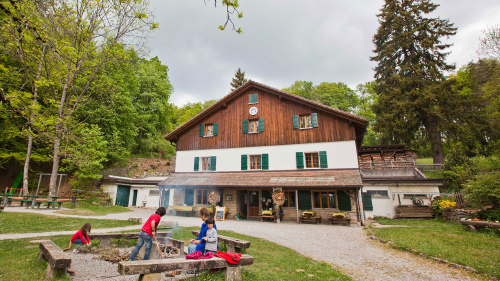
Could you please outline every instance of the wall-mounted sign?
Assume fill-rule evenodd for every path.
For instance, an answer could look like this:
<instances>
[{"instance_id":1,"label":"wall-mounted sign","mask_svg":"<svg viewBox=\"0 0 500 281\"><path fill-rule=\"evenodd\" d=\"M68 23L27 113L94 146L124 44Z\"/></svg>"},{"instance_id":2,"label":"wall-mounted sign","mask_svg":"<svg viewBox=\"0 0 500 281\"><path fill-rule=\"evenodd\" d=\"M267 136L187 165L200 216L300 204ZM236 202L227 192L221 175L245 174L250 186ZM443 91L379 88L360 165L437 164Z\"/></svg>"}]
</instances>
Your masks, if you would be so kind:
<instances>
[{"instance_id":1,"label":"wall-mounted sign","mask_svg":"<svg viewBox=\"0 0 500 281\"><path fill-rule=\"evenodd\" d=\"M249 109L249 113L252 115L256 115L258 111L257 107L252 107Z\"/></svg>"}]
</instances>

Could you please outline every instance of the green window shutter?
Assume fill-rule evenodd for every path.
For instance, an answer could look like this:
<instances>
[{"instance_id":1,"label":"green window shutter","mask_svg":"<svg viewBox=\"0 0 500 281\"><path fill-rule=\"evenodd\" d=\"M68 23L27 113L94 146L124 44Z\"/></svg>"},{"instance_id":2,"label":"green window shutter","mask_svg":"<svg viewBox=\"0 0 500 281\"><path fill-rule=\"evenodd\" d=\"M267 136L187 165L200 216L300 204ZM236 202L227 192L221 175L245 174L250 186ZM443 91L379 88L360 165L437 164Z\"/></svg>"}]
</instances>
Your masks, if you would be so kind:
<instances>
[{"instance_id":1,"label":"green window shutter","mask_svg":"<svg viewBox=\"0 0 500 281\"><path fill-rule=\"evenodd\" d=\"M185 197L184 204L186 204L188 206L192 206L194 203L194 189L185 189Z\"/></svg>"},{"instance_id":2,"label":"green window shutter","mask_svg":"<svg viewBox=\"0 0 500 281\"><path fill-rule=\"evenodd\" d=\"M318 124L317 113L311 113L312 125L313 128L317 128L318 126Z\"/></svg>"},{"instance_id":3,"label":"green window shutter","mask_svg":"<svg viewBox=\"0 0 500 281\"><path fill-rule=\"evenodd\" d=\"M298 193L298 208L302 210L308 210L312 209L311 196L311 191L305 190L299 190Z\"/></svg>"},{"instance_id":4,"label":"green window shutter","mask_svg":"<svg viewBox=\"0 0 500 281\"><path fill-rule=\"evenodd\" d=\"M218 135L218 123L214 123L213 128L213 135L216 136Z\"/></svg>"},{"instance_id":5,"label":"green window shutter","mask_svg":"<svg viewBox=\"0 0 500 281\"><path fill-rule=\"evenodd\" d=\"M200 125L199 136L202 137L204 136L204 125L202 124Z\"/></svg>"},{"instance_id":6,"label":"green window shutter","mask_svg":"<svg viewBox=\"0 0 500 281\"><path fill-rule=\"evenodd\" d=\"M248 159L247 155L241 155L241 170L247 170L248 168Z\"/></svg>"},{"instance_id":7,"label":"green window shutter","mask_svg":"<svg viewBox=\"0 0 500 281\"><path fill-rule=\"evenodd\" d=\"M367 193L362 193L363 199L363 209L366 211L373 211L373 209L372 198L371 193L365 192Z\"/></svg>"},{"instance_id":8,"label":"green window shutter","mask_svg":"<svg viewBox=\"0 0 500 281\"><path fill-rule=\"evenodd\" d=\"M212 171L216 171L216 156L211 156L211 160L210 169Z\"/></svg>"},{"instance_id":9,"label":"green window shutter","mask_svg":"<svg viewBox=\"0 0 500 281\"><path fill-rule=\"evenodd\" d=\"M264 124L264 119L259 119L259 132L264 132L265 127Z\"/></svg>"},{"instance_id":10,"label":"green window shutter","mask_svg":"<svg viewBox=\"0 0 500 281\"><path fill-rule=\"evenodd\" d=\"M350 198L348 194L342 190L338 190L340 191L337 191L337 196L339 208L340 211L351 211L351 202Z\"/></svg>"},{"instance_id":11,"label":"green window shutter","mask_svg":"<svg viewBox=\"0 0 500 281\"><path fill-rule=\"evenodd\" d=\"M293 115L293 129L299 129L299 115Z\"/></svg>"},{"instance_id":12,"label":"green window shutter","mask_svg":"<svg viewBox=\"0 0 500 281\"><path fill-rule=\"evenodd\" d=\"M302 152L296 152L296 165L297 169L304 169L304 156Z\"/></svg>"},{"instance_id":13,"label":"green window shutter","mask_svg":"<svg viewBox=\"0 0 500 281\"><path fill-rule=\"evenodd\" d=\"M243 134L247 134L248 132L248 120L243 120Z\"/></svg>"},{"instance_id":14,"label":"green window shutter","mask_svg":"<svg viewBox=\"0 0 500 281\"><path fill-rule=\"evenodd\" d=\"M268 154L262 154L261 158L262 162L262 170L268 170L269 168L269 159Z\"/></svg>"},{"instance_id":15,"label":"green window shutter","mask_svg":"<svg viewBox=\"0 0 500 281\"><path fill-rule=\"evenodd\" d=\"M325 151L321 151L319 152L320 164L320 168L328 168L327 157L327 152Z\"/></svg>"},{"instance_id":16,"label":"green window shutter","mask_svg":"<svg viewBox=\"0 0 500 281\"><path fill-rule=\"evenodd\" d=\"M250 94L250 102L248 103L252 104L256 104L258 102L257 99L257 94Z\"/></svg>"},{"instance_id":17,"label":"green window shutter","mask_svg":"<svg viewBox=\"0 0 500 281\"><path fill-rule=\"evenodd\" d=\"M195 157L194 160L194 171L199 171L199 157Z\"/></svg>"}]
</instances>

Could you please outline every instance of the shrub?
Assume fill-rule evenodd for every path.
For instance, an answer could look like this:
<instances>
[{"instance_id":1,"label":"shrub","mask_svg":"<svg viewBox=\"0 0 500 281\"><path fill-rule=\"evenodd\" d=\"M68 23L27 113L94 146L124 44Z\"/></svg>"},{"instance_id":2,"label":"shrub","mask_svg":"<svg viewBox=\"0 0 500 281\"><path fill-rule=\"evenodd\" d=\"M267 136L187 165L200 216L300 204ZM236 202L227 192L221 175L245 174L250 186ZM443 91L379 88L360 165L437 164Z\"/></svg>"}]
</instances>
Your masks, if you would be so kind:
<instances>
[{"instance_id":1,"label":"shrub","mask_svg":"<svg viewBox=\"0 0 500 281\"><path fill-rule=\"evenodd\" d=\"M456 206L456 202L454 202L452 198L444 197L436 197L432 202L432 207L436 214L442 214L443 210L453 208Z\"/></svg>"}]
</instances>

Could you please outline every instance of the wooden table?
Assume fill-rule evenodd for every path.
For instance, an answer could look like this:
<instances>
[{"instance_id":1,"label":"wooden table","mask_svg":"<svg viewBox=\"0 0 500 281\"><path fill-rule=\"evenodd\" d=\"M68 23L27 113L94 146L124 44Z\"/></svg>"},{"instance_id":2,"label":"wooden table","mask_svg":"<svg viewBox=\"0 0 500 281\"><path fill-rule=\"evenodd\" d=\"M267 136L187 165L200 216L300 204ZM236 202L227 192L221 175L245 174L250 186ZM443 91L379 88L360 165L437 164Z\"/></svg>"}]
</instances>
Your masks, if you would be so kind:
<instances>
[{"instance_id":1,"label":"wooden table","mask_svg":"<svg viewBox=\"0 0 500 281\"><path fill-rule=\"evenodd\" d=\"M273 219L273 222L277 221L276 220L276 216L274 215L261 215L260 218L261 218L261 222L263 222L263 219L266 218Z\"/></svg>"},{"instance_id":2,"label":"wooden table","mask_svg":"<svg viewBox=\"0 0 500 281\"><path fill-rule=\"evenodd\" d=\"M304 213L303 211L303 215L300 219L300 223L307 222L315 222L318 224L322 223L321 222L321 217L314 214L314 212L309 212L305 211Z\"/></svg>"}]
</instances>

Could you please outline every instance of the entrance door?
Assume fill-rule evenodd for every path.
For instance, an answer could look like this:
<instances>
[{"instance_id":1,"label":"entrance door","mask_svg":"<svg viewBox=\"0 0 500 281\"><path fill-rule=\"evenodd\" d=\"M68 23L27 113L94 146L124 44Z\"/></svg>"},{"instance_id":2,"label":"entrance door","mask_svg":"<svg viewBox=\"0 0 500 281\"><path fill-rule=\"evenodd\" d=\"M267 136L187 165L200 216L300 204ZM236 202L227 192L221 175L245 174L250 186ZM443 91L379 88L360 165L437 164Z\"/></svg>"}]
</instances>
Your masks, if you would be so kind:
<instances>
[{"instance_id":1,"label":"entrance door","mask_svg":"<svg viewBox=\"0 0 500 281\"><path fill-rule=\"evenodd\" d=\"M133 197L132 206L136 206L138 191L139 190L133 190Z\"/></svg>"},{"instance_id":2,"label":"entrance door","mask_svg":"<svg viewBox=\"0 0 500 281\"><path fill-rule=\"evenodd\" d=\"M241 218L245 218L246 219L248 215L248 191L246 190L241 190L243 191L238 191L240 196L241 202Z\"/></svg>"},{"instance_id":3,"label":"entrance door","mask_svg":"<svg viewBox=\"0 0 500 281\"><path fill-rule=\"evenodd\" d=\"M257 191L249 191L249 197L248 216L251 217L258 217L259 215L259 192Z\"/></svg>"},{"instance_id":4,"label":"entrance door","mask_svg":"<svg viewBox=\"0 0 500 281\"><path fill-rule=\"evenodd\" d=\"M119 185L117 189L117 192L115 205L123 206L124 207L128 207L129 200L130 194L130 187L128 186L121 186Z\"/></svg>"},{"instance_id":5,"label":"entrance door","mask_svg":"<svg viewBox=\"0 0 500 281\"><path fill-rule=\"evenodd\" d=\"M168 208L169 206L170 190L165 191L167 192L163 192L163 207Z\"/></svg>"}]
</instances>

